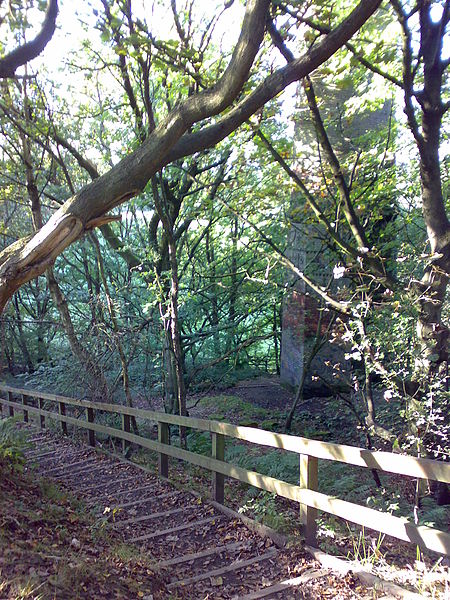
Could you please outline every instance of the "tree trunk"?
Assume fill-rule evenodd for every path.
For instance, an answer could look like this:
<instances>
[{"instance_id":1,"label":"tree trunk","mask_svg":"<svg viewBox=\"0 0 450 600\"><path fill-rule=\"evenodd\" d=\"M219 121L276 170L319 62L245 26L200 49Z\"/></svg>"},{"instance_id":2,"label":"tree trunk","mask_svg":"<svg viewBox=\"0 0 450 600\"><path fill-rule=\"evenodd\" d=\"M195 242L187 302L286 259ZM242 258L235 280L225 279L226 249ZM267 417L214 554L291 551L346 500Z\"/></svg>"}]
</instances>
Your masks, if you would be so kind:
<instances>
[{"instance_id":1,"label":"tree trunk","mask_svg":"<svg viewBox=\"0 0 450 600\"><path fill-rule=\"evenodd\" d=\"M17 340L26 366L29 373L33 373L35 369L28 347L25 337L22 325L22 320L19 307L17 296L14 296L14 305L16 316L16 322L18 334Z\"/></svg>"},{"instance_id":2,"label":"tree trunk","mask_svg":"<svg viewBox=\"0 0 450 600\"><path fill-rule=\"evenodd\" d=\"M410 124L413 128L420 155L420 176L422 187L423 214L428 234L432 256L430 264L426 268L420 286L420 311L417 330L422 352L422 367L435 374L442 363L448 361L448 346L449 330L442 321L441 315L450 273L450 225L445 208L440 167L439 150L444 105L441 97L445 64L441 59L442 46L445 27L441 22L436 23L432 21L428 2L422 1L419 10L421 34L420 48L423 62L423 92L419 99L422 111L422 122L421 133L417 129L417 123L410 119Z\"/></svg>"},{"instance_id":3,"label":"tree trunk","mask_svg":"<svg viewBox=\"0 0 450 600\"><path fill-rule=\"evenodd\" d=\"M165 410L170 414L175 414L177 411L177 406L178 390L175 366L175 361L171 342L170 325L170 318L167 314L163 320L163 338L162 361L163 372L164 394L164 398Z\"/></svg>"},{"instance_id":4,"label":"tree trunk","mask_svg":"<svg viewBox=\"0 0 450 600\"><path fill-rule=\"evenodd\" d=\"M214 251L214 247L210 238L211 227L208 227L206 232L205 241L205 249L207 261L209 268L211 281L210 288L212 292L210 300L211 302L211 316L210 321L211 325L214 329L213 335L214 351L215 356L219 356L220 354L219 320L217 292L216 277L216 271Z\"/></svg>"},{"instance_id":5,"label":"tree trunk","mask_svg":"<svg viewBox=\"0 0 450 600\"><path fill-rule=\"evenodd\" d=\"M276 375L280 375L280 364L279 359L280 355L279 350L278 325L278 315L277 304L274 300L273 309L273 331L274 351L276 371Z\"/></svg>"},{"instance_id":6,"label":"tree trunk","mask_svg":"<svg viewBox=\"0 0 450 600\"><path fill-rule=\"evenodd\" d=\"M184 362L179 325L178 308L178 294L179 290L178 269L178 265L176 253L176 243L174 235L174 224L173 219L170 214L168 203L164 190L164 181L161 177L161 186L163 197L160 198L155 177L152 181L153 194L156 210L163 225L164 231L166 236L171 277L171 283L168 301L168 310L169 316L168 327L170 334L170 349L173 356L173 364L175 372L176 389L178 409L179 416L186 416L187 412L186 405L186 389L183 368ZM180 441L182 446L186 448L186 431L185 427L180 427Z\"/></svg>"},{"instance_id":7,"label":"tree trunk","mask_svg":"<svg viewBox=\"0 0 450 600\"><path fill-rule=\"evenodd\" d=\"M98 269L106 297L108 310L110 317L114 334L114 339L117 350L119 354L122 372L123 388L126 400L126 404L132 409L133 403L130 389L129 380L128 364L123 346L120 340L120 330L114 304L112 301L106 276L103 259L101 252L100 245L96 236L92 232L91 239L97 255ZM131 419L134 432L138 436L139 433L135 417L133 416Z\"/></svg>"},{"instance_id":8,"label":"tree trunk","mask_svg":"<svg viewBox=\"0 0 450 600\"><path fill-rule=\"evenodd\" d=\"M235 335L236 333L234 324L236 320L236 304L238 292L237 271L237 247L239 227L238 216L233 216L232 225L231 229L232 233L232 255L230 271L230 281L229 302L228 319L231 326L227 338L226 353L229 353L235 345L236 341Z\"/></svg>"},{"instance_id":9,"label":"tree trunk","mask_svg":"<svg viewBox=\"0 0 450 600\"><path fill-rule=\"evenodd\" d=\"M51 296L59 313L61 321L72 351L75 356L88 375L91 392L94 398L103 401L107 401L109 397L107 382L101 369L78 339L70 314L67 301L55 277L53 269L49 267L46 271L46 276ZM31 150L29 140L22 134L23 159L25 166L28 196L30 201L34 231L42 230L43 224L39 193L34 175ZM28 102L25 95L24 107L25 119L29 118Z\"/></svg>"}]
</instances>

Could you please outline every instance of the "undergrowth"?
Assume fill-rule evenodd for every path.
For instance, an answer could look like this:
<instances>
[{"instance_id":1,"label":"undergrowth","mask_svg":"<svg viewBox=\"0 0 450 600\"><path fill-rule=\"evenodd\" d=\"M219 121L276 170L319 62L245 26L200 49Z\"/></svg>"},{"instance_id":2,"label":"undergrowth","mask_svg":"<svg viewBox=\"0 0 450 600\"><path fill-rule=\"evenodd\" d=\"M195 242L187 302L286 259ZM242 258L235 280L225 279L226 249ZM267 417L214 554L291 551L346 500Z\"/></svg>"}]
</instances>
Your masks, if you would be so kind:
<instances>
[{"instance_id":1,"label":"undergrowth","mask_svg":"<svg viewBox=\"0 0 450 600\"><path fill-rule=\"evenodd\" d=\"M5 600L96 599L126 598L131 599L151 597L155 600L175 598L167 592L164 581L151 569L151 557L134 548L130 551L118 532L98 527L96 517L87 511L84 504L61 488L48 480L32 478L22 470L23 461L21 452L25 443L25 434L16 432L14 420L0 421L0 599Z\"/></svg>"},{"instance_id":2,"label":"undergrowth","mask_svg":"<svg viewBox=\"0 0 450 600\"><path fill-rule=\"evenodd\" d=\"M4 468L8 467L11 469L22 469L24 462L24 450L27 446L26 434L17 428L17 422L20 420L18 416L5 419L0 419L0 463Z\"/></svg>"}]
</instances>

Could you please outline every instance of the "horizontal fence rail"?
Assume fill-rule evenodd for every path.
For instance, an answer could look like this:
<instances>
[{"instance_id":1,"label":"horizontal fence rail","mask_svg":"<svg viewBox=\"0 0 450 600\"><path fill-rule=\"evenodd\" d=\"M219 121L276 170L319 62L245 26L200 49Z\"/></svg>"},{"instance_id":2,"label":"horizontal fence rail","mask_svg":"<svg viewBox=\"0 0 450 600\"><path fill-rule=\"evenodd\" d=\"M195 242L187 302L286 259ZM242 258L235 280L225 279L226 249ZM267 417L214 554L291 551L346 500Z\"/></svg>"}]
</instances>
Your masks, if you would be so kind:
<instances>
[{"instance_id":1,"label":"horizontal fence rail","mask_svg":"<svg viewBox=\"0 0 450 600\"><path fill-rule=\"evenodd\" d=\"M450 555L450 534L424 525L418 526L404 519L318 492L318 459L330 460L390 473L450 483L450 464L438 461L313 440L306 438L210 420L179 416L119 405L87 401L26 389L16 388L0 384L0 391L8 396L0 399L0 404L8 408L11 416L17 411L21 412L26 422L34 414L40 427L44 427L46 418L61 422L62 433L67 434L67 424L87 429L89 445L95 445L95 432L121 439L124 451L132 443L158 453L159 473L164 477L168 477L168 457L177 458L212 471L213 498L223 504L224 496L224 476L232 478L299 503L301 520L308 543L315 543L317 510L321 510L344 519L439 553ZM299 486L225 462L224 457L224 443L226 437L297 453L299 457ZM212 456L208 457L170 445L169 425L176 425L212 433ZM158 441L131 433L131 417L154 421L158 427ZM121 429L94 423L97 411L121 416ZM83 410L86 419L66 415L67 406ZM44 402L57 404L57 411L44 406Z\"/></svg>"}]
</instances>

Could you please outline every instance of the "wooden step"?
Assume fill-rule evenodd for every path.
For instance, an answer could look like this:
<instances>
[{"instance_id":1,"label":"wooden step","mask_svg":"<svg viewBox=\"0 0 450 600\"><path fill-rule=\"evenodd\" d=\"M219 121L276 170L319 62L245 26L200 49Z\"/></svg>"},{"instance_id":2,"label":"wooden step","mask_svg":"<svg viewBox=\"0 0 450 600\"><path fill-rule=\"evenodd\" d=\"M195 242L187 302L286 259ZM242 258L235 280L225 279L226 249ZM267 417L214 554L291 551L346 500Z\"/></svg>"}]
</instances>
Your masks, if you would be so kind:
<instances>
[{"instance_id":1,"label":"wooden step","mask_svg":"<svg viewBox=\"0 0 450 600\"><path fill-rule=\"evenodd\" d=\"M144 515L124 520L123 521L119 520L115 521L112 525L113 528L125 526L136 523L154 519L159 518L163 518L167 516L178 514L197 507L193 506L184 506L179 508L158 512L152 514Z\"/></svg>"},{"instance_id":2,"label":"wooden step","mask_svg":"<svg viewBox=\"0 0 450 600\"><path fill-rule=\"evenodd\" d=\"M166 499L173 496L180 495L182 492L175 490L173 491L149 497L127 502L119 505L114 505L114 509L121 509L142 504L146 504L151 502L155 502L161 499Z\"/></svg>"},{"instance_id":3,"label":"wooden step","mask_svg":"<svg viewBox=\"0 0 450 600\"><path fill-rule=\"evenodd\" d=\"M278 593L285 592L291 588L297 587L313 579L316 579L325 576L329 571L324 569L320 570L312 569L306 572L301 576L280 582L250 593L244 596L235 596L232 600L258 600Z\"/></svg>"},{"instance_id":4,"label":"wooden step","mask_svg":"<svg viewBox=\"0 0 450 600\"><path fill-rule=\"evenodd\" d=\"M58 476L53 474L56 473L60 470L76 467L76 466L89 464L91 462L97 462L98 459L94 457L90 458L86 457L85 459L70 463L65 463L49 469L42 472L47 476L50 475L56 477ZM72 472L77 472L76 470Z\"/></svg>"},{"instance_id":5,"label":"wooden step","mask_svg":"<svg viewBox=\"0 0 450 600\"><path fill-rule=\"evenodd\" d=\"M133 543L161 537L166 535L183 531L202 525L209 523L218 519L217 515L195 521L175 527L157 531L153 533L140 536L126 540L130 543Z\"/></svg>"},{"instance_id":6,"label":"wooden step","mask_svg":"<svg viewBox=\"0 0 450 600\"><path fill-rule=\"evenodd\" d=\"M39 461L43 458L48 456L53 455L59 452L59 449L56 449L42 453L38 453L30 457L26 456L27 460L34 461L39 460Z\"/></svg>"},{"instance_id":7,"label":"wooden step","mask_svg":"<svg viewBox=\"0 0 450 600\"><path fill-rule=\"evenodd\" d=\"M244 560L234 562L227 566L211 570L195 576L176 581L168 585L168 589L172 589L176 587L191 585L191 584L196 583L205 579L217 577L221 575L240 570L253 564L275 557L279 553L275 548L263 554Z\"/></svg>"},{"instance_id":8,"label":"wooden step","mask_svg":"<svg viewBox=\"0 0 450 600\"><path fill-rule=\"evenodd\" d=\"M244 548L245 544L241 542L237 542L224 545L216 546L196 553L192 553L155 563L155 568L160 569L166 568L170 566L176 565L214 555L219 555L224 552L230 552L239 549Z\"/></svg>"},{"instance_id":9,"label":"wooden step","mask_svg":"<svg viewBox=\"0 0 450 600\"><path fill-rule=\"evenodd\" d=\"M53 452L49 453L49 455L42 458L42 456L39 456L37 460L39 469L46 463L55 459L58 459L58 454L60 454L60 449L57 449ZM72 454L72 453L68 455L64 455L60 458L64 458L73 459L81 455L81 452L77 452Z\"/></svg>"},{"instance_id":10,"label":"wooden step","mask_svg":"<svg viewBox=\"0 0 450 600\"><path fill-rule=\"evenodd\" d=\"M120 490L113 493L114 496L118 496L123 495L127 493L134 493L155 488L160 486L159 482L148 484L143 486L131 489ZM107 498L96 498L85 503L88 507L96 504L99 502L105 503L105 501L114 506L113 501L111 501Z\"/></svg>"},{"instance_id":11,"label":"wooden step","mask_svg":"<svg viewBox=\"0 0 450 600\"><path fill-rule=\"evenodd\" d=\"M26 441L30 443L35 443L46 439L47 437L48 439L48 435L44 434L31 438Z\"/></svg>"},{"instance_id":12,"label":"wooden step","mask_svg":"<svg viewBox=\"0 0 450 600\"><path fill-rule=\"evenodd\" d=\"M95 472L99 470L104 470L105 466L104 464L97 464L95 467L95 463L98 463L98 461L94 459L93 461L94 465L89 461L87 461L87 468L83 468L77 469L73 471L65 472L51 476L55 479L61 479L66 478L70 480L73 476L80 476L83 472L88 475Z\"/></svg>"},{"instance_id":13,"label":"wooden step","mask_svg":"<svg viewBox=\"0 0 450 600\"><path fill-rule=\"evenodd\" d=\"M80 489L80 492L84 493L89 492L96 490L112 485L116 485L135 479L135 475L131 475L129 476L115 480L110 479L110 480L94 484ZM128 491L133 491L133 489L129 489Z\"/></svg>"}]
</instances>

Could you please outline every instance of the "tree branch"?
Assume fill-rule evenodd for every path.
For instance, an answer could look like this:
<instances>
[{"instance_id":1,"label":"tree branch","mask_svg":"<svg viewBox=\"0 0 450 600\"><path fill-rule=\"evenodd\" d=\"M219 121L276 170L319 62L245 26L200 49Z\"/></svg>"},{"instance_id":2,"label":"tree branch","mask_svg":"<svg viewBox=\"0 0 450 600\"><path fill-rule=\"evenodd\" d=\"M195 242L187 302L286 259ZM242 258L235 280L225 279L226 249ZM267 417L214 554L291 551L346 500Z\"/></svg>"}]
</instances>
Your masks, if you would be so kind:
<instances>
[{"instance_id":1,"label":"tree branch","mask_svg":"<svg viewBox=\"0 0 450 600\"><path fill-rule=\"evenodd\" d=\"M47 10L41 31L32 41L20 46L4 57L0 59L0 78L9 78L14 77L16 70L41 54L53 35L56 27L56 19L58 11L58 4L57 0L48 0Z\"/></svg>"}]
</instances>

